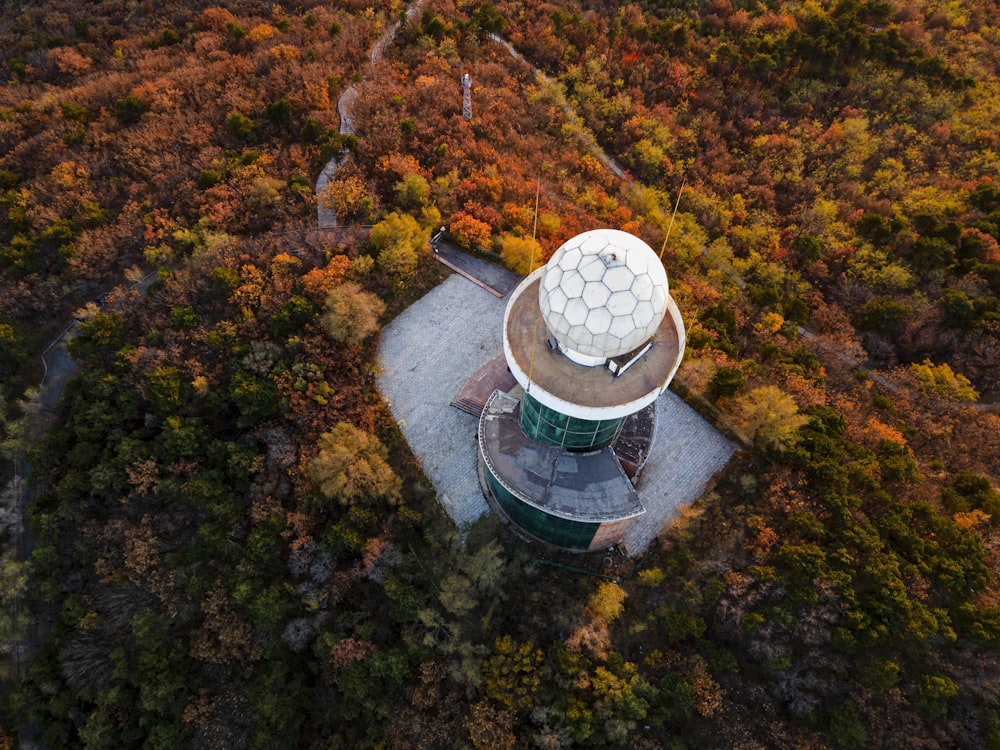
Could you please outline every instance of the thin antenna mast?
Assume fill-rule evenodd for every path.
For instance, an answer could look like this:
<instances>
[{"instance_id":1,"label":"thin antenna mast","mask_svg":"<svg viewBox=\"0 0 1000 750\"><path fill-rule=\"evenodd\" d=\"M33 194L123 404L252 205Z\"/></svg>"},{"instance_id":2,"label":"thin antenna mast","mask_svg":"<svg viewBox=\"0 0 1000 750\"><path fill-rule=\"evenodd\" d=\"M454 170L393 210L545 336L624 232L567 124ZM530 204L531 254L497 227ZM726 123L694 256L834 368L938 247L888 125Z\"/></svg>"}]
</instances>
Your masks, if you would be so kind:
<instances>
[{"instance_id":1,"label":"thin antenna mast","mask_svg":"<svg viewBox=\"0 0 1000 750\"><path fill-rule=\"evenodd\" d=\"M679 206L680 200L686 184L686 176L682 181L682 183L675 204L661 250L659 254L659 258L661 261L670 235Z\"/></svg>"},{"instance_id":2,"label":"thin antenna mast","mask_svg":"<svg viewBox=\"0 0 1000 750\"><path fill-rule=\"evenodd\" d=\"M540 187L538 176L536 174L536 193L534 211L531 251L530 257L529 274L535 270L534 266L536 242L537 223L539 203ZM538 318L540 311L540 306L535 304L535 315L532 334L532 341L526 392L530 393L530 388L532 380L538 325Z\"/></svg>"}]
</instances>

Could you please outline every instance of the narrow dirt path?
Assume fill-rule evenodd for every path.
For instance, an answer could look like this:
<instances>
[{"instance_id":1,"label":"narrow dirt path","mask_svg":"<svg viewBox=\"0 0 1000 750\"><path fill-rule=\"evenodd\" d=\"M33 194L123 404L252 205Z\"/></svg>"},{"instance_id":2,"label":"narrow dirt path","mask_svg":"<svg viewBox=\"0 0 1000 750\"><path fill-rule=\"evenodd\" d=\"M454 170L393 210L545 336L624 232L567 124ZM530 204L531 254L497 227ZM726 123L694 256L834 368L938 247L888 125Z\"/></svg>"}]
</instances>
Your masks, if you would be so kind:
<instances>
[{"instance_id":1,"label":"narrow dirt path","mask_svg":"<svg viewBox=\"0 0 1000 750\"><path fill-rule=\"evenodd\" d=\"M67 345L77 334L78 323L75 319L57 336L41 354L44 376L28 401L22 420L24 433L21 439L24 443L40 443L44 441L54 418L54 409L62 395L66 385L75 373L78 364L69 356ZM0 494L0 519L4 527L0 532L13 540L15 558L21 561L29 560L35 545L35 538L27 521L27 510L39 490L27 481L32 469L25 457L23 448L18 448L13 455L13 478ZM0 650L0 674L7 669L22 677L30 657L44 641L49 624L40 619L30 623L22 641L0 645L8 650ZM131 285L129 289L142 295L159 275L153 272ZM18 599L14 602L15 611L24 607L24 603Z\"/></svg>"},{"instance_id":2,"label":"narrow dirt path","mask_svg":"<svg viewBox=\"0 0 1000 750\"><path fill-rule=\"evenodd\" d=\"M570 124L574 127L584 144L594 157L621 179L630 179L624 169L600 147L593 135L568 101L561 97L560 106ZM504 47L513 58L528 65L539 80L543 85L554 86L558 85L550 77L514 48L512 44L498 34L489 31L488 38Z\"/></svg>"},{"instance_id":3,"label":"narrow dirt path","mask_svg":"<svg viewBox=\"0 0 1000 750\"><path fill-rule=\"evenodd\" d=\"M342 152L331 159L322 169L317 179L315 190L317 198L317 222L320 229L330 229L339 226L335 212L323 204L323 195L341 165L350 157L349 153ZM355 135L355 125L353 117L353 107L358 95L357 84L353 83L342 92L337 103L337 109L340 120L339 132L343 135ZM386 48L394 39L402 22L397 19L373 44L369 54L370 65L372 69L382 57ZM416 0L405 9L407 22L413 19L422 9L424 0Z\"/></svg>"}]
</instances>

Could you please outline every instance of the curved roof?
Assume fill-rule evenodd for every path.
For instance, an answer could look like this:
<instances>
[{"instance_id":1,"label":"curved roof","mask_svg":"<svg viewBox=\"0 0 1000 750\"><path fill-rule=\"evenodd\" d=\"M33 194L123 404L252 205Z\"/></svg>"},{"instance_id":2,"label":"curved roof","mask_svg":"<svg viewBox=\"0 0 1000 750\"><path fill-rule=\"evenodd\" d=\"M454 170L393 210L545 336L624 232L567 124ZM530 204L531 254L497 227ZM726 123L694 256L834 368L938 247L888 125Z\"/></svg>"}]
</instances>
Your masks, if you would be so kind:
<instances>
[{"instance_id":1,"label":"curved roof","mask_svg":"<svg viewBox=\"0 0 1000 750\"><path fill-rule=\"evenodd\" d=\"M546 264L539 287L539 306L547 328L568 356L584 364L603 364L605 360L636 350L656 332L666 312L669 293L667 275L654 251L642 240L628 233L612 229L600 229L582 233L565 242Z\"/></svg>"}]
</instances>

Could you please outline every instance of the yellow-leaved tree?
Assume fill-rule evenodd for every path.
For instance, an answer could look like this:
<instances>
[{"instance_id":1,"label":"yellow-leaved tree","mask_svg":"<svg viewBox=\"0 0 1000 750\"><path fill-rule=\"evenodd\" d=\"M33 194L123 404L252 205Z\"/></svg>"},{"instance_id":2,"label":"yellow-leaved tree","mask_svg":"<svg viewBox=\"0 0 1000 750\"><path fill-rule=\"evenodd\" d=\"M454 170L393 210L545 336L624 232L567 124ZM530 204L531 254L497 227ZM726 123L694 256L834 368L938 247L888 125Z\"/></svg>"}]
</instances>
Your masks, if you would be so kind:
<instances>
[{"instance_id":1,"label":"yellow-leaved tree","mask_svg":"<svg viewBox=\"0 0 1000 750\"><path fill-rule=\"evenodd\" d=\"M507 234L502 234L499 240L501 258L508 267L516 273L526 275L540 266L544 261L541 248L537 241L529 237L523 237Z\"/></svg>"},{"instance_id":2,"label":"yellow-leaved tree","mask_svg":"<svg viewBox=\"0 0 1000 750\"><path fill-rule=\"evenodd\" d=\"M369 236L369 243L377 252L377 265L390 279L398 291L411 280L418 265L420 254L427 246L430 235L429 229L422 227L414 217L404 213L392 212L373 227Z\"/></svg>"},{"instance_id":3,"label":"yellow-leaved tree","mask_svg":"<svg viewBox=\"0 0 1000 750\"><path fill-rule=\"evenodd\" d=\"M364 501L378 501L396 504L401 498L402 482L387 462L388 451L377 437L346 422L338 422L331 431L323 433L319 439L319 453L307 464L307 472L325 498L336 501L344 506Z\"/></svg>"},{"instance_id":4,"label":"yellow-leaved tree","mask_svg":"<svg viewBox=\"0 0 1000 750\"><path fill-rule=\"evenodd\" d=\"M925 393L941 397L950 401L975 403L980 395L968 379L962 374L954 372L946 362L935 366L928 358L919 363L913 363L910 367L911 371L916 378L920 388Z\"/></svg>"},{"instance_id":5,"label":"yellow-leaved tree","mask_svg":"<svg viewBox=\"0 0 1000 750\"><path fill-rule=\"evenodd\" d=\"M798 406L792 396L775 386L770 385L756 388L733 399L730 409L734 425L753 442L755 446L763 448L783 448L790 444L797 429L808 422L808 417L799 412Z\"/></svg>"},{"instance_id":6,"label":"yellow-leaved tree","mask_svg":"<svg viewBox=\"0 0 1000 750\"><path fill-rule=\"evenodd\" d=\"M385 310L385 303L375 295L362 289L360 285L354 282L347 282L333 287L327 296L326 309L321 318L322 328L335 340L349 346L358 345L367 337L379 330L379 318Z\"/></svg>"}]
</instances>

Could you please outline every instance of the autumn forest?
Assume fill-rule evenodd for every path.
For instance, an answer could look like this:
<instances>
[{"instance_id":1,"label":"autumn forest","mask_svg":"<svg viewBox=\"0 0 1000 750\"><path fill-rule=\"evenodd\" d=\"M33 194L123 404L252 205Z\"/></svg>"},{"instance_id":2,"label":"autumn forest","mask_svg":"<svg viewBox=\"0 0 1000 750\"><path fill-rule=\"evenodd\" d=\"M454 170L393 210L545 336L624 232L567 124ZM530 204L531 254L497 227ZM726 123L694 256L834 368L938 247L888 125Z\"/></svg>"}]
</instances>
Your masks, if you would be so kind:
<instances>
[{"instance_id":1,"label":"autumn forest","mask_svg":"<svg viewBox=\"0 0 1000 750\"><path fill-rule=\"evenodd\" d=\"M636 0L475 1L45 0L0 5L0 623L0 748L243 748L388 749L1000 748L1000 6L991 0ZM426 241L442 225L456 246L525 274L578 232L605 226L632 232L660 251L689 334L684 364L671 388L742 449L648 551L633 556L571 555L523 541L490 517L455 529L377 390L379 330L450 272L434 261ZM65 345L67 383L53 397L54 352ZM461 74L471 74L473 118L462 118Z\"/></svg>"}]
</instances>

